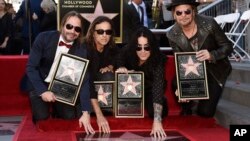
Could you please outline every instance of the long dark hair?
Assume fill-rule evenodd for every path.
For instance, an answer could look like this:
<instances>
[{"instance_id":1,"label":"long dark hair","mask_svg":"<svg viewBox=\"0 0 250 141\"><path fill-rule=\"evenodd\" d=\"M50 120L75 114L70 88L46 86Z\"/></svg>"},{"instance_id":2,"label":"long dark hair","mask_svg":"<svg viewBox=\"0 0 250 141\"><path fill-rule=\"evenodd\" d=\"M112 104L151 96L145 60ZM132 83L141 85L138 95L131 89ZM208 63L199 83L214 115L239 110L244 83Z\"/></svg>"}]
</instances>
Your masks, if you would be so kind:
<instances>
[{"instance_id":1,"label":"long dark hair","mask_svg":"<svg viewBox=\"0 0 250 141\"><path fill-rule=\"evenodd\" d=\"M147 38L150 49L150 57L146 60L145 64L146 63L148 67L154 67L155 65L159 65L159 63L163 63L166 57L162 54L159 48L159 46L154 34L147 28L145 27L140 27L134 34L131 40L128 44L127 47L130 58L129 56L129 62L132 66L133 68L138 66L139 62L139 58L136 52L136 48L138 44L138 39L139 37L143 37Z\"/></svg>"},{"instance_id":2,"label":"long dark hair","mask_svg":"<svg viewBox=\"0 0 250 141\"><path fill-rule=\"evenodd\" d=\"M110 39L106 46L104 47L108 46L106 47L111 47L111 48L115 47L115 42L114 37L115 33L113 23L111 19L105 16L98 16L91 24L89 27L87 34L85 38L85 41L92 49L95 48L96 44L95 46L95 40L93 35L94 35L96 25L100 24L104 22L108 22L109 23L111 27L112 33L110 37Z\"/></svg>"}]
</instances>

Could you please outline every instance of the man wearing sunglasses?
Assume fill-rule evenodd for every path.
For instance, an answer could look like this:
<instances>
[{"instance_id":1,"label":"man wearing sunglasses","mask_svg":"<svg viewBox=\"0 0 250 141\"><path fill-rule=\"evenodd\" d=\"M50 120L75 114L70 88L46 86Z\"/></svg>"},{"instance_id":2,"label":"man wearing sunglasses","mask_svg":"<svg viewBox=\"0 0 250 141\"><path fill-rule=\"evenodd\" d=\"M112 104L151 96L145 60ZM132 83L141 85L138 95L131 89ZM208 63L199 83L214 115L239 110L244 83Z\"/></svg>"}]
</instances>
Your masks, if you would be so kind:
<instances>
[{"instance_id":1,"label":"man wearing sunglasses","mask_svg":"<svg viewBox=\"0 0 250 141\"><path fill-rule=\"evenodd\" d=\"M86 46L87 44L88 54L88 58L90 61L89 66L91 77L93 81L114 81L114 75L115 61L116 61L115 57L117 54L117 49L115 43L114 37L115 37L114 27L113 23L111 19L105 16L98 16L91 24L89 27L85 40ZM110 103L106 101L106 96L104 96L104 94L100 92L102 88L98 88L98 94L95 90L95 88L92 88L91 95L91 101L93 108L94 111L97 118L97 123L99 127L99 131L105 133L110 133L110 129L109 124L105 117L103 116L107 113L108 114L112 114L112 109L101 109L98 102L99 101L101 106L103 107L107 106L106 107L110 106ZM105 100L101 99L102 95L103 96Z\"/></svg>"},{"instance_id":2,"label":"man wearing sunglasses","mask_svg":"<svg viewBox=\"0 0 250 141\"><path fill-rule=\"evenodd\" d=\"M41 33L37 36L31 51L29 57L26 70L27 75L31 83L30 83L33 88L30 92L30 98L33 117L34 124L41 120L46 120L51 116L57 118L67 119L80 118L79 123L80 127L83 125L87 134L91 133L91 134L95 133L90 123L90 117L89 112L91 109L90 97L89 78L89 72L87 71L81 86L79 97L76 102L75 106L72 106L56 101L55 96L52 91L48 91L48 87L51 80L61 53L66 53L78 56L83 58L87 58L87 51L86 47L82 45L82 40L83 34L82 30L83 20L82 16L78 12L72 11L66 14L62 19L60 27L60 31L49 31ZM52 113L49 111L52 107Z\"/></svg>"},{"instance_id":3,"label":"man wearing sunglasses","mask_svg":"<svg viewBox=\"0 0 250 141\"><path fill-rule=\"evenodd\" d=\"M176 22L167 34L168 39L171 46L174 52L196 52L196 56L197 60L202 61L206 61L207 76L208 80L209 100L198 100L197 113L198 115L206 117L212 117L214 116L219 99L220 98L227 78L231 71L231 65L227 57L232 53L233 49L232 44L227 37L220 27L212 17L204 16L197 14L197 6L200 4L194 0L173 0L167 7L168 10L172 11L172 15ZM183 109L182 114L186 115L192 114L191 105L192 101L179 101L182 102L189 102L184 104L183 105ZM178 95L177 90L175 95Z\"/></svg>"}]
</instances>

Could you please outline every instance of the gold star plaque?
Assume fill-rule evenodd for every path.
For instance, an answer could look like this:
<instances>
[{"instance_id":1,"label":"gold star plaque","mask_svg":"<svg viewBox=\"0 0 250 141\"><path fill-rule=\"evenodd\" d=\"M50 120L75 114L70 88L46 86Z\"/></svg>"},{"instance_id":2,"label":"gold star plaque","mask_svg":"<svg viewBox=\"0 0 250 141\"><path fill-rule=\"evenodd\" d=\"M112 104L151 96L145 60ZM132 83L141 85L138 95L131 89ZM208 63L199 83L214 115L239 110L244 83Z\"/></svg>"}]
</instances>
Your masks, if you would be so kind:
<instances>
[{"instance_id":1,"label":"gold star plaque","mask_svg":"<svg viewBox=\"0 0 250 141\"><path fill-rule=\"evenodd\" d=\"M114 88L114 83L116 82L112 81L95 81L94 84L95 90L97 93L97 97L100 108L105 112L105 111L109 112L113 112L113 104Z\"/></svg>"},{"instance_id":2,"label":"gold star plaque","mask_svg":"<svg viewBox=\"0 0 250 141\"><path fill-rule=\"evenodd\" d=\"M209 98L208 85L207 81L206 62L204 61L198 61L196 58L196 52L181 52L179 53L175 53L175 64L176 68L177 84L179 96L179 100L184 100L207 99Z\"/></svg>"},{"instance_id":3,"label":"gold star plaque","mask_svg":"<svg viewBox=\"0 0 250 141\"><path fill-rule=\"evenodd\" d=\"M84 78L87 68L89 60L76 56L69 54L62 53L58 62L56 65L53 76L48 89L54 93L57 101L65 103L71 105L75 105L75 103L80 91L82 82Z\"/></svg>"},{"instance_id":4,"label":"gold star plaque","mask_svg":"<svg viewBox=\"0 0 250 141\"><path fill-rule=\"evenodd\" d=\"M115 116L119 118L143 118L144 116L144 73L142 72L131 72L127 74L123 73L116 73L116 79L115 83L116 87L115 100L116 104L115 105Z\"/></svg>"}]
</instances>

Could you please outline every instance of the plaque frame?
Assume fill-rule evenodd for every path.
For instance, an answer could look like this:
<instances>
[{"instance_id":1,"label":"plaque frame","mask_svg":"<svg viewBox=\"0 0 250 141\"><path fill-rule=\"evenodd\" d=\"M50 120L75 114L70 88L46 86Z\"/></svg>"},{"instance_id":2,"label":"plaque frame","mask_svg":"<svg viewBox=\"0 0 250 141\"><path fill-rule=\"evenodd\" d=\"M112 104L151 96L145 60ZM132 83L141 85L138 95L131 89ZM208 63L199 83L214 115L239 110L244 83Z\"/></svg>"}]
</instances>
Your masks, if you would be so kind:
<instances>
[{"instance_id":1,"label":"plaque frame","mask_svg":"<svg viewBox=\"0 0 250 141\"><path fill-rule=\"evenodd\" d=\"M105 111L112 111L113 113L114 109L114 99L115 85L115 81L94 81L94 84L95 90L97 93L97 97L100 108ZM101 101L99 95L98 90L99 92L100 88L102 88L102 91L107 94L107 93L111 93L109 94L104 98L108 98L106 99L107 105L105 102Z\"/></svg>"},{"instance_id":2,"label":"plaque frame","mask_svg":"<svg viewBox=\"0 0 250 141\"><path fill-rule=\"evenodd\" d=\"M53 74L51 82L50 82L48 90L54 93L56 100L57 101L70 105L74 106L75 104L81 88L82 82L84 78L87 68L89 61L89 60L70 54L69 54L64 53L60 54L58 63L56 65L55 70Z\"/></svg>"},{"instance_id":3,"label":"plaque frame","mask_svg":"<svg viewBox=\"0 0 250 141\"><path fill-rule=\"evenodd\" d=\"M142 72L137 71L137 72L122 73L116 72L115 75L115 85L116 90L115 97L115 117L118 118L144 118L144 73ZM131 108L131 106L136 106L135 108Z\"/></svg>"},{"instance_id":4,"label":"plaque frame","mask_svg":"<svg viewBox=\"0 0 250 141\"><path fill-rule=\"evenodd\" d=\"M179 94L178 96L179 100L198 100L209 99L209 94L207 78L206 63L206 61L198 61L196 58L196 52L178 52L174 54L175 56L176 78L177 77L177 89ZM194 69L186 70L188 66L189 65L196 65ZM185 62L186 64L182 63Z\"/></svg>"}]
</instances>

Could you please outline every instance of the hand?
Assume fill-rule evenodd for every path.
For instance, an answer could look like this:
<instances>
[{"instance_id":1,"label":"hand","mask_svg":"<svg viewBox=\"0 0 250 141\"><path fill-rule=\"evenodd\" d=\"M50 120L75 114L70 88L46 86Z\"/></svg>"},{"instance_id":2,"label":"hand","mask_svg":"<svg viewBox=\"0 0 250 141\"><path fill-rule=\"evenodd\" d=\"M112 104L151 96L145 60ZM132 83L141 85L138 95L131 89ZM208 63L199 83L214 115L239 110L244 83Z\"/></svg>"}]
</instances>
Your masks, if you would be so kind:
<instances>
[{"instance_id":1,"label":"hand","mask_svg":"<svg viewBox=\"0 0 250 141\"><path fill-rule=\"evenodd\" d=\"M157 140L160 139L161 140L165 140L167 136L162 126L162 123L158 121L154 121L153 124L152 130L150 134L151 136L152 134L155 139L157 138Z\"/></svg>"},{"instance_id":2,"label":"hand","mask_svg":"<svg viewBox=\"0 0 250 141\"><path fill-rule=\"evenodd\" d=\"M196 53L197 60L202 61L208 60L212 60L211 54L207 51L209 50L201 50Z\"/></svg>"},{"instance_id":3,"label":"hand","mask_svg":"<svg viewBox=\"0 0 250 141\"><path fill-rule=\"evenodd\" d=\"M135 70L127 70L127 68L123 67L121 67L117 69L116 72L120 73L124 73L128 74L129 72L133 72Z\"/></svg>"},{"instance_id":4,"label":"hand","mask_svg":"<svg viewBox=\"0 0 250 141\"><path fill-rule=\"evenodd\" d=\"M55 102L56 98L54 94L52 93L54 92L48 91L47 91L41 94L41 96L43 101L48 102Z\"/></svg>"},{"instance_id":5,"label":"hand","mask_svg":"<svg viewBox=\"0 0 250 141\"><path fill-rule=\"evenodd\" d=\"M112 70L111 67L103 67L105 68L101 68L100 71L102 73L109 72L113 72L113 68Z\"/></svg>"},{"instance_id":6,"label":"hand","mask_svg":"<svg viewBox=\"0 0 250 141\"><path fill-rule=\"evenodd\" d=\"M128 73L128 72L127 68L123 67L121 67L117 69L116 72L123 73Z\"/></svg>"},{"instance_id":7,"label":"hand","mask_svg":"<svg viewBox=\"0 0 250 141\"><path fill-rule=\"evenodd\" d=\"M84 111L82 115L79 120L79 127L81 128L83 125L86 133L87 134L94 134L95 132L90 123L90 116L87 111Z\"/></svg>"},{"instance_id":8,"label":"hand","mask_svg":"<svg viewBox=\"0 0 250 141\"><path fill-rule=\"evenodd\" d=\"M189 101L190 100L186 100L182 99L183 100L178 100L179 103L188 103ZM179 94L179 91L177 90L176 89L175 94L178 98Z\"/></svg>"},{"instance_id":9,"label":"hand","mask_svg":"<svg viewBox=\"0 0 250 141\"><path fill-rule=\"evenodd\" d=\"M110 133L110 129L109 124L105 117L103 116L99 116L101 117L97 117L97 123L99 128L99 132L108 133Z\"/></svg>"},{"instance_id":10,"label":"hand","mask_svg":"<svg viewBox=\"0 0 250 141\"><path fill-rule=\"evenodd\" d=\"M7 44L7 42L5 40L0 46L0 48L6 48Z\"/></svg>"},{"instance_id":11,"label":"hand","mask_svg":"<svg viewBox=\"0 0 250 141\"><path fill-rule=\"evenodd\" d=\"M37 14L35 13L33 13L32 18L33 20L37 20L38 18Z\"/></svg>"}]
</instances>

